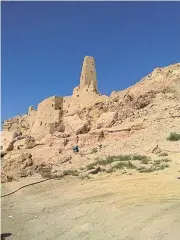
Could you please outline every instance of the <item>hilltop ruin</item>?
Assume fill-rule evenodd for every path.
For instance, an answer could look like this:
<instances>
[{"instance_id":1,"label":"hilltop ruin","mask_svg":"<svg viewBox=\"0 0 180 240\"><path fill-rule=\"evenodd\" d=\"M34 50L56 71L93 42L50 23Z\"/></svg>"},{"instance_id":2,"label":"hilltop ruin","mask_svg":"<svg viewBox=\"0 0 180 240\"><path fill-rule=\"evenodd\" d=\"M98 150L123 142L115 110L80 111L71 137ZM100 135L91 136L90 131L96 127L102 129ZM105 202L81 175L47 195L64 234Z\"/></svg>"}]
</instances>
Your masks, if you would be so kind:
<instances>
[{"instance_id":1,"label":"hilltop ruin","mask_svg":"<svg viewBox=\"0 0 180 240\"><path fill-rule=\"evenodd\" d=\"M3 172L5 181L23 176L27 176L33 174L36 169L42 164L54 166L53 164L61 163L60 169L64 169L67 165L72 168L82 163L78 157L72 156L72 146L77 143L76 136L79 136L78 144L81 150L85 152L101 143L107 146L106 149L99 151L100 156L117 153L130 152L149 152L157 143L161 142L162 147L167 148L165 140L168 133L172 131L176 131L180 132L180 65L179 63L162 68L157 68L151 73L136 84L123 91L115 91L108 97L99 93L98 88L95 60L93 57L86 56L83 62L79 86L75 87L71 96L53 96L46 99L39 103L37 109L30 106L26 115L15 117L4 122L2 135L2 146L4 154ZM26 162L27 160L27 165L22 165ZM83 160L87 162L87 158Z\"/></svg>"}]
</instances>

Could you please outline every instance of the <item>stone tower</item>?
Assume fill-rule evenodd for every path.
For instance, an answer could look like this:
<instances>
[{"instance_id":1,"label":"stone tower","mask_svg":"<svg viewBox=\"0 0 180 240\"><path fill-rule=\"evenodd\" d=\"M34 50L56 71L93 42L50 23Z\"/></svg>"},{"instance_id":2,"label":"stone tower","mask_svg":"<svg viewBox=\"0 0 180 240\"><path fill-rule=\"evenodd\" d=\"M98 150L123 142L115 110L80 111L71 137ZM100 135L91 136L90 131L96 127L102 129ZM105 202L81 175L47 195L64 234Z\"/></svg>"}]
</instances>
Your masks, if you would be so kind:
<instances>
[{"instance_id":1,"label":"stone tower","mask_svg":"<svg viewBox=\"0 0 180 240\"><path fill-rule=\"evenodd\" d=\"M96 74L95 61L94 57L88 56L87 55L84 59L83 63L82 68L80 79L80 91L86 89L87 92L89 88L89 90L97 93L98 92L97 85L97 78Z\"/></svg>"}]
</instances>

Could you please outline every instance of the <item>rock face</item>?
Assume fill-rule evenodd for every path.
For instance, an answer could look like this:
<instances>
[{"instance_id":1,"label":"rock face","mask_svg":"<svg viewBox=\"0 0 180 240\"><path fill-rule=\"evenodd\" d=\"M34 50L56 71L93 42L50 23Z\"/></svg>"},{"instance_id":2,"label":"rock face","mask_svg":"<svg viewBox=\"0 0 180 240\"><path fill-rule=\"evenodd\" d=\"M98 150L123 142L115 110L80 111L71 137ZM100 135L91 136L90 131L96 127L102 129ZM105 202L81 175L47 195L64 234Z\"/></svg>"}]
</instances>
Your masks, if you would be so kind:
<instances>
[{"instance_id":1,"label":"rock face","mask_svg":"<svg viewBox=\"0 0 180 240\"><path fill-rule=\"evenodd\" d=\"M20 177L26 177L32 175L34 170L33 169L33 164L32 155L29 153L25 152L23 153L16 153L11 157L9 157L8 161L5 161L3 165L3 172L2 177L3 175L2 182L11 181Z\"/></svg>"},{"instance_id":2,"label":"rock face","mask_svg":"<svg viewBox=\"0 0 180 240\"><path fill-rule=\"evenodd\" d=\"M2 134L1 132L2 145L1 149L3 158L2 168L3 174L3 181L33 174L36 169L43 164L51 164L51 168L60 167L57 171L62 170L68 166L70 167L83 164L79 159L72 155L72 146L76 145L80 146L80 151L88 152L88 149L95 148L100 144L108 146L105 148L101 148L99 154L110 155L116 153L151 152L155 145L159 147L153 151L157 152L159 148L164 151L169 149L180 149L180 141L173 145L168 145L166 138L170 132L180 132L180 63L174 64L167 67L157 68L147 76L142 79L136 84L122 91L114 91L110 96L100 95L97 86L97 79L95 63L95 58L86 56L84 59L80 79L80 85L74 88L72 96L63 97L53 96L46 99L39 103L36 110L31 105L28 109L28 113L22 116L17 116L4 122ZM32 157L25 158L23 154L27 155ZM82 162L85 164L87 158ZM65 160L67 155L69 160Z\"/></svg>"},{"instance_id":3,"label":"rock face","mask_svg":"<svg viewBox=\"0 0 180 240\"><path fill-rule=\"evenodd\" d=\"M72 116L70 116L64 117L64 120L63 120L65 128L65 131L71 134L75 133L77 136L77 134L81 134L89 132L90 128L90 124L89 126L88 122L81 120L79 116L76 114Z\"/></svg>"},{"instance_id":4,"label":"rock face","mask_svg":"<svg viewBox=\"0 0 180 240\"><path fill-rule=\"evenodd\" d=\"M97 123L97 129L105 127L103 128L106 128L112 127L112 126L115 122L116 124L116 122L118 118L118 113L116 112L109 112L105 113L101 114L102 115L98 118Z\"/></svg>"}]
</instances>

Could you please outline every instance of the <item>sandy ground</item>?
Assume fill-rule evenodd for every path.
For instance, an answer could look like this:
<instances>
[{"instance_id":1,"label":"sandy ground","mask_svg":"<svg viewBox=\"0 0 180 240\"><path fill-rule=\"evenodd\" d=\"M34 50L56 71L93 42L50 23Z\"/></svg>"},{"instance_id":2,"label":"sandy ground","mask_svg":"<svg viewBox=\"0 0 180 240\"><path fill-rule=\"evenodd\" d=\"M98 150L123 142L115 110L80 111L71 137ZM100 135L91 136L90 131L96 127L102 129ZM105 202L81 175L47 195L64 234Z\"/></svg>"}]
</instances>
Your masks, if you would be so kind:
<instances>
[{"instance_id":1,"label":"sandy ground","mask_svg":"<svg viewBox=\"0 0 180 240\"><path fill-rule=\"evenodd\" d=\"M10 196L2 198L2 233L11 233L12 235L4 239L23 240L86 240L92 239L97 240L152 240L180 240L180 181L177 177L180 175L179 170L180 166L178 165L170 169L159 172L146 174L128 175L112 174L114 175L100 175L88 180L80 180L74 177L70 177L60 180L52 180L25 188ZM2 194L7 193L25 184L36 181L36 177L29 179L24 179L18 182L3 184L2 190Z\"/></svg>"}]
</instances>

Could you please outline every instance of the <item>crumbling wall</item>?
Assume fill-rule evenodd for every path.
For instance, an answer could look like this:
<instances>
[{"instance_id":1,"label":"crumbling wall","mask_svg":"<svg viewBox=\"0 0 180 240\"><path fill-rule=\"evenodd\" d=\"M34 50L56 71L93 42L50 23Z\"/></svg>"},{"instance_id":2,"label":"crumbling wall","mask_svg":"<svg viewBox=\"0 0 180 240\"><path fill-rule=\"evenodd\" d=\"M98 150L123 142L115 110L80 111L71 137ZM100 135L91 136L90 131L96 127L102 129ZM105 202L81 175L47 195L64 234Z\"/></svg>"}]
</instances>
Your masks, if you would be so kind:
<instances>
[{"instance_id":1,"label":"crumbling wall","mask_svg":"<svg viewBox=\"0 0 180 240\"><path fill-rule=\"evenodd\" d=\"M37 112L36 117L31 130L31 135L34 136L39 137L39 138L46 134L48 134L50 130L50 125L54 122L61 124L63 113L63 97L59 97L53 96L54 97L50 97L44 100L40 103L39 104L37 108Z\"/></svg>"}]
</instances>

